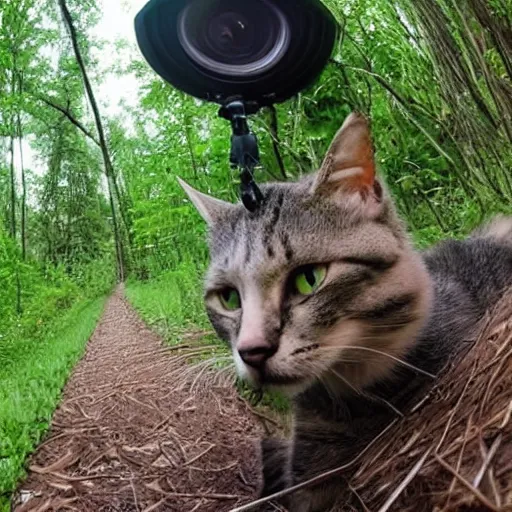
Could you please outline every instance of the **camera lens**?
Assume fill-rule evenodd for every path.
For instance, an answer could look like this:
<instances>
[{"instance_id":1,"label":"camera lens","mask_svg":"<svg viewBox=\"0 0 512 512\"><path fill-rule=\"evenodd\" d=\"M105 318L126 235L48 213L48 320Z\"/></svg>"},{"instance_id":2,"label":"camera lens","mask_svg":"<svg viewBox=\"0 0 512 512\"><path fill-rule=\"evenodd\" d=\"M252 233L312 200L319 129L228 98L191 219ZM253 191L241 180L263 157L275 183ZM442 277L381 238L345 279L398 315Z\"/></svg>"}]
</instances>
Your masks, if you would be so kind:
<instances>
[{"instance_id":1,"label":"camera lens","mask_svg":"<svg viewBox=\"0 0 512 512\"><path fill-rule=\"evenodd\" d=\"M257 75L265 72L277 64L286 53L290 43L290 29L288 21L279 8L265 0L255 0L243 3L239 0L222 0L213 2L209 0L195 0L184 8L178 19L178 36L181 44L188 57L197 65L208 71L225 75L245 77Z\"/></svg>"}]
</instances>

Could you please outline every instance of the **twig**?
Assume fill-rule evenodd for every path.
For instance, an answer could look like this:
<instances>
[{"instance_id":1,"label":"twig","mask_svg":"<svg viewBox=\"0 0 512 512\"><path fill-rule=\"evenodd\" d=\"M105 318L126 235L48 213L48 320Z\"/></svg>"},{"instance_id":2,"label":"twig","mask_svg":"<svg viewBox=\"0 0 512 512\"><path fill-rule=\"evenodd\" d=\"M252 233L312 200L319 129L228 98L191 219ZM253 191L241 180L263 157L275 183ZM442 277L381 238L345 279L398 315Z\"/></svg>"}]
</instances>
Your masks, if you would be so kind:
<instances>
[{"instance_id":1,"label":"twig","mask_svg":"<svg viewBox=\"0 0 512 512\"><path fill-rule=\"evenodd\" d=\"M364 502L362 498L357 491L353 486L349 485L349 487L350 491L354 494L363 508L364 512L370 512L370 511Z\"/></svg>"},{"instance_id":2,"label":"twig","mask_svg":"<svg viewBox=\"0 0 512 512\"><path fill-rule=\"evenodd\" d=\"M467 442L469 432L472 425L472 415L471 415L467 422L463 440L461 450L460 450L457 462L457 467L456 469L459 473L462 462ZM456 484L456 480L457 479L453 478L448 491L448 496L446 502L446 507L447 509Z\"/></svg>"},{"instance_id":3,"label":"twig","mask_svg":"<svg viewBox=\"0 0 512 512\"><path fill-rule=\"evenodd\" d=\"M203 504L203 500L200 500L191 510L190 512L194 512L200 508Z\"/></svg>"},{"instance_id":4,"label":"twig","mask_svg":"<svg viewBox=\"0 0 512 512\"><path fill-rule=\"evenodd\" d=\"M502 424L500 425L500 429L504 429L507 425L509 422L512 415L512 400L511 400L504 415L504 418Z\"/></svg>"},{"instance_id":5,"label":"twig","mask_svg":"<svg viewBox=\"0 0 512 512\"><path fill-rule=\"evenodd\" d=\"M219 468L215 468L211 469L207 468L201 468L193 466L190 466L190 469L202 472L213 473L223 472L233 468L239 464L238 461L236 461L226 466Z\"/></svg>"},{"instance_id":6,"label":"twig","mask_svg":"<svg viewBox=\"0 0 512 512\"><path fill-rule=\"evenodd\" d=\"M501 443L503 437L502 434L499 434L491 446L491 447L484 460L481 468L473 481L473 487L478 488L482 480L498 449Z\"/></svg>"},{"instance_id":7,"label":"twig","mask_svg":"<svg viewBox=\"0 0 512 512\"><path fill-rule=\"evenodd\" d=\"M137 494L133 479L133 474L132 472L132 477L130 480L130 484L132 491L134 499L134 503L136 511L139 512L140 512L140 507L139 509Z\"/></svg>"},{"instance_id":8,"label":"twig","mask_svg":"<svg viewBox=\"0 0 512 512\"><path fill-rule=\"evenodd\" d=\"M67 109L55 103L49 99L39 95L38 94L37 98L44 103L49 106L60 112L74 125L85 135L91 140L98 146L100 146L100 144L96 137L88 130L84 127L82 123L75 118Z\"/></svg>"},{"instance_id":9,"label":"twig","mask_svg":"<svg viewBox=\"0 0 512 512\"><path fill-rule=\"evenodd\" d=\"M271 105L272 106L268 107L270 114L270 131L273 147L274 152L282 177L286 182L288 178L285 169L284 163L280 151L280 147L278 127L278 121L277 112L275 106Z\"/></svg>"},{"instance_id":10,"label":"twig","mask_svg":"<svg viewBox=\"0 0 512 512\"><path fill-rule=\"evenodd\" d=\"M215 444L211 444L208 448L195 457L190 460L185 462L183 466L187 466L198 460L210 451L216 446Z\"/></svg>"},{"instance_id":11,"label":"twig","mask_svg":"<svg viewBox=\"0 0 512 512\"><path fill-rule=\"evenodd\" d=\"M251 413L260 418L270 423L276 427L279 428L280 426L279 422L258 411L251 406L245 399L244 401L246 406Z\"/></svg>"},{"instance_id":12,"label":"twig","mask_svg":"<svg viewBox=\"0 0 512 512\"><path fill-rule=\"evenodd\" d=\"M162 454L166 460L170 463L173 468L176 467L176 464L171 457L164 449L161 442L159 442L159 447Z\"/></svg>"},{"instance_id":13,"label":"twig","mask_svg":"<svg viewBox=\"0 0 512 512\"><path fill-rule=\"evenodd\" d=\"M142 512L153 512L159 508L160 506L164 505L167 500L165 497L158 502L144 509Z\"/></svg>"},{"instance_id":14,"label":"twig","mask_svg":"<svg viewBox=\"0 0 512 512\"><path fill-rule=\"evenodd\" d=\"M189 498L196 499L219 500L239 500L240 496L236 495L224 494L213 494L191 493L186 493L172 492L170 493L165 493L166 498Z\"/></svg>"},{"instance_id":15,"label":"twig","mask_svg":"<svg viewBox=\"0 0 512 512\"><path fill-rule=\"evenodd\" d=\"M469 490L487 507L494 512L500 512L498 508L492 503L477 489L463 477L453 468L438 455L434 454L437 461L448 471L459 480L459 482L463 485Z\"/></svg>"},{"instance_id":16,"label":"twig","mask_svg":"<svg viewBox=\"0 0 512 512\"><path fill-rule=\"evenodd\" d=\"M41 450L42 447L47 445L64 437L71 436L72 436L79 433L83 433L89 431L97 430L100 428L98 427L88 427L90 428L72 429L64 432L52 437L50 437L38 446L38 450Z\"/></svg>"},{"instance_id":17,"label":"twig","mask_svg":"<svg viewBox=\"0 0 512 512\"><path fill-rule=\"evenodd\" d=\"M472 368L471 374L467 380L465 385L458 399L456 404L451 413L440 440L437 445L436 449L436 453L438 453L447 435L454 417L458 410L463 399L466 395L466 392L470 384L473 380L476 367L476 361Z\"/></svg>"},{"instance_id":18,"label":"twig","mask_svg":"<svg viewBox=\"0 0 512 512\"><path fill-rule=\"evenodd\" d=\"M407 486L414 478L422 468L426 460L429 456L432 450L432 447L430 447L421 458L415 465L406 477L384 504L379 510L379 512L387 512L390 508Z\"/></svg>"},{"instance_id":19,"label":"twig","mask_svg":"<svg viewBox=\"0 0 512 512\"><path fill-rule=\"evenodd\" d=\"M119 475L95 475L79 477L72 477L61 473L54 472L48 474L62 480L73 482L91 481L94 480L106 479L127 480L124 478ZM34 469L30 468L32 471ZM38 471L33 471L36 472Z\"/></svg>"}]
</instances>

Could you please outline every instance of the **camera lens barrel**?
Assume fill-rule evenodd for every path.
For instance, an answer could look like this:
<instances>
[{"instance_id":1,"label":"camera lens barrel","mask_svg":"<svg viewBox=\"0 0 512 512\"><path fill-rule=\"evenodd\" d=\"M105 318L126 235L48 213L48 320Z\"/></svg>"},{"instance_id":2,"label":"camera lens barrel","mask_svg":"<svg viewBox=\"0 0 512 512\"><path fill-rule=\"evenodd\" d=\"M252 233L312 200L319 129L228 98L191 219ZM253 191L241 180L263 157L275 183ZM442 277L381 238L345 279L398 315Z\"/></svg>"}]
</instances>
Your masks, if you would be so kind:
<instances>
[{"instance_id":1,"label":"camera lens barrel","mask_svg":"<svg viewBox=\"0 0 512 512\"><path fill-rule=\"evenodd\" d=\"M322 71L332 53L337 34L337 25L331 13L319 0L151 0L136 17L135 24L137 39L143 55L155 71L169 83L195 97L223 104L234 97L263 106L284 101L312 83Z\"/></svg>"},{"instance_id":2,"label":"camera lens barrel","mask_svg":"<svg viewBox=\"0 0 512 512\"><path fill-rule=\"evenodd\" d=\"M240 8L238 0L227 0L213 3L209 0L196 0L185 7L178 19L178 37L183 48L191 60L204 69L221 76L244 77L258 76L266 72L278 63L289 48L291 35L288 21L279 8L265 0L254 0Z\"/></svg>"}]
</instances>

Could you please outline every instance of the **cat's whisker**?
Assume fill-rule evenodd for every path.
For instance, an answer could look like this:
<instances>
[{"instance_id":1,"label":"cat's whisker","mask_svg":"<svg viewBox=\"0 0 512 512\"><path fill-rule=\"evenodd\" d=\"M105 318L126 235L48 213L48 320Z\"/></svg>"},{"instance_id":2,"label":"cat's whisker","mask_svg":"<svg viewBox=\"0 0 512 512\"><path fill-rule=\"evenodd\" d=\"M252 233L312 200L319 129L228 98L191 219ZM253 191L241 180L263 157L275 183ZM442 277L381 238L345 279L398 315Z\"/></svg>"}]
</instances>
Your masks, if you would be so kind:
<instances>
[{"instance_id":1,"label":"cat's whisker","mask_svg":"<svg viewBox=\"0 0 512 512\"><path fill-rule=\"evenodd\" d=\"M390 354L386 352L378 350L373 348L360 346L348 346L346 345L342 348L350 350L359 350L381 355L390 359L396 362L401 365L433 379L437 379L435 375L401 359Z\"/></svg>"},{"instance_id":2,"label":"cat's whisker","mask_svg":"<svg viewBox=\"0 0 512 512\"><path fill-rule=\"evenodd\" d=\"M331 368L329 370L335 377L339 379L346 385L351 389L358 395L364 395L364 394L361 390L356 387L347 379L340 374L335 370Z\"/></svg>"},{"instance_id":3,"label":"cat's whisker","mask_svg":"<svg viewBox=\"0 0 512 512\"><path fill-rule=\"evenodd\" d=\"M330 372L334 374L338 378L345 384L351 388L355 393L373 402L381 403L387 407L400 417L404 416L402 412L398 410L395 406L383 398L377 396L359 389L350 383L351 382L340 374L340 373L333 369L330 369Z\"/></svg>"},{"instance_id":4,"label":"cat's whisker","mask_svg":"<svg viewBox=\"0 0 512 512\"><path fill-rule=\"evenodd\" d=\"M374 327L381 329L379 328L386 329L392 329L397 328L407 327L411 325L411 322L403 322L403 323L383 324L380 323Z\"/></svg>"},{"instance_id":5,"label":"cat's whisker","mask_svg":"<svg viewBox=\"0 0 512 512\"><path fill-rule=\"evenodd\" d=\"M380 350L368 347L360 346L355 346L343 345L343 347L319 347L319 351L335 351L339 352L340 349L345 350L357 350L383 356L392 360L403 366L408 368L419 373L434 379L437 377L431 373L403 360L388 353Z\"/></svg>"},{"instance_id":6,"label":"cat's whisker","mask_svg":"<svg viewBox=\"0 0 512 512\"><path fill-rule=\"evenodd\" d=\"M219 363L225 361L230 361L232 360L232 356L230 354L229 356L225 356L209 358L210 359L200 361L196 363L190 365L190 368L197 368L202 367L205 365L211 364L212 366L217 363Z\"/></svg>"}]
</instances>

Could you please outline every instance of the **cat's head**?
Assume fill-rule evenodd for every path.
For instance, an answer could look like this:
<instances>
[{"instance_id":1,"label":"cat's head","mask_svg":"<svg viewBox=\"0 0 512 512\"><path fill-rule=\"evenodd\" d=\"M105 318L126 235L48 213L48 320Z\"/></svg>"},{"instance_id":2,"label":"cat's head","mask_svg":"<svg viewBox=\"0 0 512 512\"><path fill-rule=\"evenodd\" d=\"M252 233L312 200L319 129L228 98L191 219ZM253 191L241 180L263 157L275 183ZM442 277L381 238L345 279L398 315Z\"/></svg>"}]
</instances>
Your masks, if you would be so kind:
<instances>
[{"instance_id":1,"label":"cat's head","mask_svg":"<svg viewBox=\"0 0 512 512\"><path fill-rule=\"evenodd\" d=\"M211 262L206 281L205 302L210 319L219 336L230 343L239 374L256 386L267 385L303 390L319 379L347 381L350 386L361 387L387 375L414 340L426 317L430 303L430 282L421 258L412 250L403 226L386 191L376 177L371 137L366 119L358 114L351 114L336 136L319 171L296 183L269 184L262 187L265 200L256 213L250 213L241 204L235 205L204 195L181 182L192 201L208 224Z\"/></svg>"}]
</instances>

